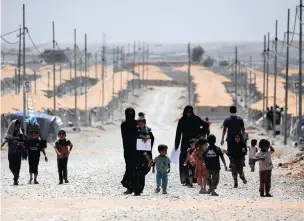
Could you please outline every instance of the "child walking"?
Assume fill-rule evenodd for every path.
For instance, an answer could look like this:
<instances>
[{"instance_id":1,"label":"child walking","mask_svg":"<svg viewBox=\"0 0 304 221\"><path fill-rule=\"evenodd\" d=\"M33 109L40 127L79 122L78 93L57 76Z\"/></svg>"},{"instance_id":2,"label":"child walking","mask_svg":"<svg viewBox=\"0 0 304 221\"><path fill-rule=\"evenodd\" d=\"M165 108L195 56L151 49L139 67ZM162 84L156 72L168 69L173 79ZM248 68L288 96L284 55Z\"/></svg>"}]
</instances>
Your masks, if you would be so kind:
<instances>
[{"instance_id":1,"label":"child walking","mask_svg":"<svg viewBox=\"0 0 304 221\"><path fill-rule=\"evenodd\" d=\"M168 147L165 145L163 144L158 146L159 156L155 158L153 166L152 172L155 173L155 165L156 167L157 172L156 175L156 181L157 187L155 190L156 194L160 192L160 186L162 186L162 192L163 194L167 194L168 177L168 173L170 173L170 159L166 156L167 154Z\"/></svg>"},{"instance_id":2,"label":"child walking","mask_svg":"<svg viewBox=\"0 0 304 221\"><path fill-rule=\"evenodd\" d=\"M57 156L57 164L59 176L59 184L63 184L63 180L65 180L65 183L69 183L68 178L68 172L67 168L68 158L71 151L73 147L73 145L70 140L67 140L66 137L66 133L64 130L60 130L58 133L58 139L55 144L55 149Z\"/></svg>"},{"instance_id":3,"label":"child walking","mask_svg":"<svg viewBox=\"0 0 304 221\"><path fill-rule=\"evenodd\" d=\"M189 185L187 185L191 188L193 188L193 183L197 181L194 179L195 165L192 165L190 162L190 157L195 149L196 149L196 141L197 141L194 137L192 140L191 138L189 142L190 144L190 148L188 148L187 153L187 157L185 162L184 163L184 167L185 165L188 169L188 177Z\"/></svg>"},{"instance_id":4,"label":"child walking","mask_svg":"<svg viewBox=\"0 0 304 221\"><path fill-rule=\"evenodd\" d=\"M25 146L26 151L27 149L28 157L29 169L30 177L29 184L31 184L33 180L33 173L34 175L34 184L39 184L37 180L38 172L38 167L40 159L40 152L44 153L45 161L48 162L48 159L45 152L45 149L47 146L45 141L39 139L39 132L35 130L33 130L29 132L30 138L26 141Z\"/></svg>"},{"instance_id":5,"label":"child walking","mask_svg":"<svg viewBox=\"0 0 304 221\"><path fill-rule=\"evenodd\" d=\"M205 194L209 193L206 190L206 182L208 174L207 171L205 163L203 158L202 155L203 152L207 146L207 140L203 137L198 140L198 144L196 149L193 152L190 158L190 161L192 165L195 165L195 171L194 176L197 180L197 182L200 186L201 188L199 192L201 194Z\"/></svg>"},{"instance_id":6,"label":"child walking","mask_svg":"<svg viewBox=\"0 0 304 221\"><path fill-rule=\"evenodd\" d=\"M256 139L252 139L251 141L251 145L249 149L249 165L251 169L251 172L254 172L255 170L255 162L254 158L257 152L258 152L258 148L256 147L257 143L257 140Z\"/></svg>"},{"instance_id":7,"label":"child walking","mask_svg":"<svg viewBox=\"0 0 304 221\"><path fill-rule=\"evenodd\" d=\"M236 134L233 139L233 148L232 148L228 150L228 154L230 158L230 161L232 176L234 180L234 188L237 188L238 186L238 176L239 174L240 178L243 182L245 185L247 182L247 181L244 174L243 168L245 165L245 156L247 153L247 147L244 141L241 133L237 134Z\"/></svg>"},{"instance_id":8,"label":"child walking","mask_svg":"<svg viewBox=\"0 0 304 221\"><path fill-rule=\"evenodd\" d=\"M219 159L220 157L224 165L226 172L227 168L225 160L222 152L220 148L215 145L216 141L216 137L212 134L208 136L207 141L209 145L207 149L203 152L203 156L208 173L208 175L207 182L210 188L211 189L207 192L209 193L213 196L218 196L218 195L215 191L219 182L220 172L220 163Z\"/></svg>"},{"instance_id":9,"label":"child walking","mask_svg":"<svg viewBox=\"0 0 304 221\"><path fill-rule=\"evenodd\" d=\"M271 183L271 175L273 167L272 161L271 158L271 153L275 151L274 150L271 146L269 141L265 139L261 139L259 143L259 145L260 151L257 152L254 158L255 161L259 161L260 184L260 188L259 189L261 198L262 197L273 197L270 193Z\"/></svg>"}]
</instances>

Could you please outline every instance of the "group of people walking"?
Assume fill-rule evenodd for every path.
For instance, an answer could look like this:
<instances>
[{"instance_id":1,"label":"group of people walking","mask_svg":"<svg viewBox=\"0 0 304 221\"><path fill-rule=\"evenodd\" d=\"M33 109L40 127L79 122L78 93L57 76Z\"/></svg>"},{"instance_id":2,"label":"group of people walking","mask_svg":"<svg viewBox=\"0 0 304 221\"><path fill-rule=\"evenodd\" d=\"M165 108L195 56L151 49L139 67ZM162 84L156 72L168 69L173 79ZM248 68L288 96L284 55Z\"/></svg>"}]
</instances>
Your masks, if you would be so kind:
<instances>
[{"instance_id":1,"label":"group of people walking","mask_svg":"<svg viewBox=\"0 0 304 221\"><path fill-rule=\"evenodd\" d=\"M176 131L174 151L180 148L179 165L180 184L191 187L197 182L200 187L199 194L210 194L213 196L217 196L216 190L220 179L220 159L227 171L228 169L225 161L224 154L228 155L229 161L229 170L231 171L234 183L234 188L238 188L238 175L243 183L247 183L243 169L245 165L245 156L249 151L249 163L252 173L255 169L255 162L259 161L260 169L260 195L270 197L271 177L271 172L273 168L271 158L271 154L274 150L271 146L269 140L261 139L258 146L260 150L256 147L258 142L254 139L251 140L251 147L247 148L248 135L245 131L244 122L242 118L237 115L237 110L235 106L230 107L230 115L224 120L221 145L227 142L227 150L222 149L216 145L216 137L210 133L210 123L208 119L203 120L199 117L195 115L192 106L186 106L183 112L183 116L179 119ZM147 124L144 113L140 112L135 120L136 114L134 108L127 108L125 111L125 120L121 125L121 131L126 169L121 183L126 189L125 194L130 194L139 195L143 192L145 185L145 176L150 172L151 167L154 174L156 169L156 185L155 192L158 193L162 190L162 194L167 194L168 180L168 175L170 172L170 160L167 156L168 147L165 143L158 146L159 155L153 159L152 152L154 141L154 136L151 128ZM29 183L38 184L37 175L41 151L43 154L47 163L48 159L45 150L48 147L46 141L41 138L39 130L39 125L35 119L31 118L28 122L26 135L19 120L13 120L10 124L4 139L8 144L8 153L9 167L13 175L14 185L18 185L18 182L22 159L28 159L30 176ZM66 133L63 129L58 132L58 139L55 143L55 150L57 157L57 163L59 180L59 184L69 183L67 166L70 153L73 147L72 142L66 138ZM140 144L146 149L139 148Z\"/></svg>"},{"instance_id":2,"label":"group of people walking","mask_svg":"<svg viewBox=\"0 0 304 221\"><path fill-rule=\"evenodd\" d=\"M227 150L222 149L216 145L216 137L210 133L210 123L208 119L203 120L194 114L193 107L187 106L183 110L183 115L178 122L175 139L175 151L180 148L179 165L179 173L181 185L192 187L195 182L200 186L199 194L210 194L213 196L219 196L216 192L220 177L220 159L224 165L226 171L230 170L234 183L234 188L238 188L238 176L245 185L247 182L243 169L245 165L245 156L249 153L249 164L252 172L255 172L255 163L259 160L260 170L260 196L271 197L270 191L271 183L271 172L273 167L271 159L271 154L274 150L271 146L269 141L264 139L260 139L259 146L260 150L257 149L257 139L251 139L251 146L247 148L248 134L245 130L243 119L237 115L237 109L234 105L230 107L230 115L224 120L221 146L227 141ZM168 148L164 143L158 146L159 155L153 161L152 154L152 148L154 141L154 137L150 128L146 126L146 121L143 113L139 113L139 118L135 121L135 111L132 107L125 110L126 119L121 125L121 130L123 142L126 170L121 184L127 189L123 194L129 194L140 195L143 191L145 184L145 176L149 173L151 166L153 174L157 169L156 178L156 187L155 192L159 194L161 186L163 194L167 194L168 176L170 172L170 159L166 156ZM144 151L137 149L137 139L141 139L145 142L150 139L152 144L151 149ZM224 154L228 155L229 161L229 169L226 164ZM146 131L144 135L141 131Z\"/></svg>"},{"instance_id":3,"label":"group of people walking","mask_svg":"<svg viewBox=\"0 0 304 221\"><path fill-rule=\"evenodd\" d=\"M46 155L45 148L47 148L47 144L46 140L42 139L40 132L40 128L35 116L30 116L26 121L27 125L26 128L26 132L21 126L21 122L17 119L13 120L10 124L4 138L4 143L8 143L8 154L9 168L13 175L13 184L18 185L19 176L20 172L22 159L24 160L28 160L30 178L29 179L29 184L39 184L37 179L38 175L38 169L40 158L41 152L43 153L45 161L48 162L48 159ZM55 144L55 149L57 156L57 162L59 178L59 184L62 184L64 179L67 184L68 183L67 170L67 165L69 154L72 149L73 145L70 141L66 139L66 133L63 129L58 132L58 139Z\"/></svg>"}]
</instances>

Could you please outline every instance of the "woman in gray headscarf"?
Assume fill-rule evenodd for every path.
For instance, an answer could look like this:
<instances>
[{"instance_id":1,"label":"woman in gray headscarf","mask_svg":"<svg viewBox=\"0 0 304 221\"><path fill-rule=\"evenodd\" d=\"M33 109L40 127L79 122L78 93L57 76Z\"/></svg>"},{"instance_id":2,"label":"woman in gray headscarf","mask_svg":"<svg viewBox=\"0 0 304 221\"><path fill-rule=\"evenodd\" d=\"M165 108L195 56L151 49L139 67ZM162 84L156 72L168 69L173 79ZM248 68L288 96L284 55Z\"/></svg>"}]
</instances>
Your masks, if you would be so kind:
<instances>
[{"instance_id":1,"label":"woman in gray headscarf","mask_svg":"<svg viewBox=\"0 0 304 221\"><path fill-rule=\"evenodd\" d=\"M22 157L25 157L24 142L26 141L26 137L23 132L21 128L21 124L19 120L13 120L10 124L4 138L6 143L7 141L8 143L8 153L9 167L14 176L14 185L18 185L19 174L21 166L21 163Z\"/></svg>"}]
</instances>

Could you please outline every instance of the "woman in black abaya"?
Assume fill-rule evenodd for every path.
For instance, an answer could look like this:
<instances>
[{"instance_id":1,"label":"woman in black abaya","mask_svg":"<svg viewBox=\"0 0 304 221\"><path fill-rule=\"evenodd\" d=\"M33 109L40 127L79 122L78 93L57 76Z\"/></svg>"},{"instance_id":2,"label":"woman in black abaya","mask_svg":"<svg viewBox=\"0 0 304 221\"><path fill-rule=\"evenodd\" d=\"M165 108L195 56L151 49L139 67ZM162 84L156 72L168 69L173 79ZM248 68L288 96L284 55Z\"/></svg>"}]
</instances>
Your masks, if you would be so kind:
<instances>
[{"instance_id":1,"label":"woman in black abaya","mask_svg":"<svg viewBox=\"0 0 304 221\"><path fill-rule=\"evenodd\" d=\"M181 147L181 151L179 161L180 180L182 184L188 184L188 170L186 166L184 166L184 163L187 157L187 149L190 148L189 143L190 139L197 138L207 135L209 126L207 122L204 121L199 117L194 114L193 107L189 105L184 108L183 115L178 122L175 139L175 150L179 149L179 144Z\"/></svg>"}]
</instances>

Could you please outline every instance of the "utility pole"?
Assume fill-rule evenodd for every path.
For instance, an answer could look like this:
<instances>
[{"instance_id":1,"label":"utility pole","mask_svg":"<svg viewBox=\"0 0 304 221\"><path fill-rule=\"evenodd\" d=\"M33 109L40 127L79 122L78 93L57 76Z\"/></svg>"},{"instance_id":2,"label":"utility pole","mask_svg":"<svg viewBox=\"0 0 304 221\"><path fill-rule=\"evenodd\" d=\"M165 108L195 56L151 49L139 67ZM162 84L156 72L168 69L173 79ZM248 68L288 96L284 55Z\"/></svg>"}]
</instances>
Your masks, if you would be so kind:
<instances>
[{"instance_id":1,"label":"utility pole","mask_svg":"<svg viewBox=\"0 0 304 221\"><path fill-rule=\"evenodd\" d=\"M266 125L265 122L265 102L266 104L265 99L265 88L266 72L266 35L264 35L264 43L263 58L263 127L264 129Z\"/></svg>"},{"instance_id":2,"label":"utility pole","mask_svg":"<svg viewBox=\"0 0 304 221\"><path fill-rule=\"evenodd\" d=\"M104 104L105 96L104 92L105 94L105 79L104 81L105 75L105 61L106 63L105 56L105 40L103 39L102 55L102 77L101 75L102 83L102 109L104 109ZM101 114L100 112L101 120L103 120L103 116L102 118Z\"/></svg>"},{"instance_id":3,"label":"utility pole","mask_svg":"<svg viewBox=\"0 0 304 221\"><path fill-rule=\"evenodd\" d=\"M55 29L54 22L52 22L53 32L53 54L52 52L53 60L53 104L54 114L55 116L56 108L56 72L55 67L56 63L55 48Z\"/></svg>"},{"instance_id":4,"label":"utility pole","mask_svg":"<svg viewBox=\"0 0 304 221\"><path fill-rule=\"evenodd\" d=\"M87 97L88 83L87 78L88 80L87 71L87 65L88 61L87 60L87 34L85 34L85 126L88 126L88 109L87 105L88 107Z\"/></svg>"},{"instance_id":5,"label":"utility pole","mask_svg":"<svg viewBox=\"0 0 304 221\"><path fill-rule=\"evenodd\" d=\"M140 41L138 43L138 74L139 84L139 88L141 88L142 84L142 82L140 70L140 59L141 61L140 56L141 52Z\"/></svg>"},{"instance_id":6,"label":"utility pole","mask_svg":"<svg viewBox=\"0 0 304 221\"><path fill-rule=\"evenodd\" d=\"M288 108L288 97L289 79L288 80L289 72L289 34L290 14L290 9L288 9L287 29L287 40L286 57L286 67L285 84L285 101L284 124L284 145L287 145L287 126Z\"/></svg>"},{"instance_id":7,"label":"utility pole","mask_svg":"<svg viewBox=\"0 0 304 221\"><path fill-rule=\"evenodd\" d=\"M34 81L35 85L34 86L34 91L36 95L36 83L37 77L35 69L34 71Z\"/></svg>"},{"instance_id":8,"label":"utility pole","mask_svg":"<svg viewBox=\"0 0 304 221\"><path fill-rule=\"evenodd\" d=\"M75 120L77 123L77 83L78 85L77 76L77 58L76 54L77 52L76 37L76 29L74 29L74 71L75 87L75 92L74 90L75 96L75 111L74 109L75 115Z\"/></svg>"},{"instance_id":9,"label":"utility pole","mask_svg":"<svg viewBox=\"0 0 304 221\"><path fill-rule=\"evenodd\" d=\"M50 92L50 72L48 70L48 92Z\"/></svg>"},{"instance_id":10,"label":"utility pole","mask_svg":"<svg viewBox=\"0 0 304 221\"><path fill-rule=\"evenodd\" d=\"M134 45L133 60L133 83L132 81L133 89L133 95L135 95L135 70L136 56L136 43L134 40Z\"/></svg>"},{"instance_id":11,"label":"utility pole","mask_svg":"<svg viewBox=\"0 0 304 221\"><path fill-rule=\"evenodd\" d=\"M98 79L97 66L97 51L95 54L95 75L96 81Z\"/></svg>"},{"instance_id":12,"label":"utility pole","mask_svg":"<svg viewBox=\"0 0 304 221\"><path fill-rule=\"evenodd\" d=\"M266 62L267 60L266 67L266 108L269 107L269 102L268 104L269 98L269 67L270 51L270 34L268 31L268 37L267 42L268 40L267 47L267 58Z\"/></svg>"},{"instance_id":13,"label":"utility pole","mask_svg":"<svg viewBox=\"0 0 304 221\"><path fill-rule=\"evenodd\" d=\"M21 39L22 33L21 28L20 26L19 33L19 46L18 61L18 94L20 93L20 89L21 75L21 41L22 43Z\"/></svg>"},{"instance_id":14,"label":"utility pole","mask_svg":"<svg viewBox=\"0 0 304 221\"><path fill-rule=\"evenodd\" d=\"M126 98L128 102L129 83L129 79L130 65L130 43L128 43L127 56L127 98Z\"/></svg>"},{"instance_id":15,"label":"utility pole","mask_svg":"<svg viewBox=\"0 0 304 221\"><path fill-rule=\"evenodd\" d=\"M302 110L302 24L303 26L302 19L302 13L303 7L302 0L300 0L300 11L299 9L300 17L299 34L299 98L299 102L298 109L299 107L298 118L299 118L298 131L297 136L298 134L298 139L301 135L301 128Z\"/></svg>"},{"instance_id":16,"label":"utility pole","mask_svg":"<svg viewBox=\"0 0 304 221\"><path fill-rule=\"evenodd\" d=\"M274 72L274 96L273 117L273 135L275 138L276 134L276 115L277 111L276 104L276 98L277 82L277 38L278 26L278 22L276 19L275 36L275 55Z\"/></svg>"},{"instance_id":17,"label":"utility pole","mask_svg":"<svg viewBox=\"0 0 304 221\"><path fill-rule=\"evenodd\" d=\"M146 57L147 55L146 59L147 65L146 64L146 69L147 81L149 78L149 71L148 73L149 69L149 46L147 43Z\"/></svg>"},{"instance_id":18,"label":"utility pole","mask_svg":"<svg viewBox=\"0 0 304 221\"><path fill-rule=\"evenodd\" d=\"M83 82L83 68L82 70L83 66L83 62L81 56L79 60L79 64L80 68L79 66L80 72L80 96L82 94Z\"/></svg>"},{"instance_id":19,"label":"utility pole","mask_svg":"<svg viewBox=\"0 0 304 221\"><path fill-rule=\"evenodd\" d=\"M250 56L250 65L249 80L249 102L248 100L249 107L252 103L251 99L252 97L252 56Z\"/></svg>"},{"instance_id":20,"label":"utility pole","mask_svg":"<svg viewBox=\"0 0 304 221\"><path fill-rule=\"evenodd\" d=\"M120 53L120 62L121 60L120 69L121 69L120 76L120 85L121 83L120 88L121 86L120 91L120 96L121 94L120 102L121 112L122 114L123 105L122 107L123 99L123 46L121 46Z\"/></svg>"},{"instance_id":21,"label":"utility pole","mask_svg":"<svg viewBox=\"0 0 304 221\"><path fill-rule=\"evenodd\" d=\"M25 53L25 29L26 31L25 22L25 4L23 4L23 120L23 127L25 131L25 135L27 133L26 128L26 124L25 120L27 115L26 106L26 88L25 84L26 78L25 80L26 70Z\"/></svg>"},{"instance_id":22,"label":"utility pole","mask_svg":"<svg viewBox=\"0 0 304 221\"><path fill-rule=\"evenodd\" d=\"M187 49L188 55L188 100L190 106L192 102L191 101L191 50L190 41L188 44L188 51Z\"/></svg>"},{"instance_id":23,"label":"utility pole","mask_svg":"<svg viewBox=\"0 0 304 221\"><path fill-rule=\"evenodd\" d=\"M71 61L69 62L70 66L70 81L72 78L72 65Z\"/></svg>"},{"instance_id":24,"label":"utility pole","mask_svg":"<svg viewBox=\"0 0 304 221\"><path fill-rule=\"evenodd\" d=\"M141 86L145 87L145 45L143 41L142 48L142 73L143 71L142 76L143 74L142 79L143 85Z\"/></svg>"},{"instance_id":25,"label":"utility pole","mask_svg":"<svg viewBox=\"0 0 304 221\"><path fill-rule=\"evenodd\" d=\"M238 78L237 80L238 74L238 53L237 49L239 48L235 47L235 105L237 108L237 102L238 104L237 100L238 94Z\"/></svg>"},{"instance_id":26,"label":"utility pole","mask_svg":"<svg viewBox=\"0 0 304 221\"><path fill-rule=\"evenodd\" d=\"M114 90L115 84L115 80L116 62L115 60L116 50L115 46L113 46L113 69L112 84L112 99L114 102L115 92L115 88ZM112 121L114 121L114 107L112 110Z\"/></svg>"},{"instance_id":27,"label":"utility pole","mask_svg":"<svg viewBox=\"0 0 304 221\"><path fill-rule=\"evenodd\" d=\"M17 84L17 80L18 74L17 73L17 69L15 69L15 73L14 84L15 93L17 96L18 89Z\"/></svg>"},{"instance_id":28,"label":"utility pole","mask_svg":"<svg viewBox=\"0 0 304 221\"><path fill-rule=\"evenodd\" d=\"M60 70L60 83L61 85L62 75L62 68L61 63L59 68Z\"/></svg>"},{"instance_id":29,"label":"utility pole","mask_svg":"<svg viewBox=\"0 0 304 221\"><path fill-rule=\"evenodd\" d=\"M245 82L244 81L245 85L244 92L245 90L244 95L245 98L244 99L244 105L247 110L248 101L247 103L248 95L247 97L248 91L248 70L246 66L245 68L244 78Z\"/></svg>"}]
</instances>

